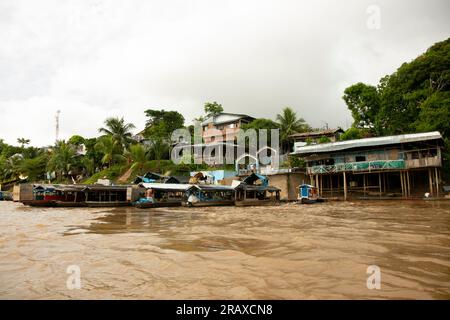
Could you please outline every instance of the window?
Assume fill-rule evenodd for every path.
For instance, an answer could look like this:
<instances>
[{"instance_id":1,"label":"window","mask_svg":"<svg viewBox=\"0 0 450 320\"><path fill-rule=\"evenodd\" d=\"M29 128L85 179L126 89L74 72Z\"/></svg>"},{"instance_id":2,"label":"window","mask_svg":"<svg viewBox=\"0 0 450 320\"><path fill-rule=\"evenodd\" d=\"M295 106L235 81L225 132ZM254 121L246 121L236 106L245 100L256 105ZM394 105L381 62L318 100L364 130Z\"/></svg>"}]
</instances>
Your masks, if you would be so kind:
<instances>
[{"instance_id":1,"label":"window","mask_svg":"<svg viewBox=\"0 0 450 320\"><path fill-rule=\"evenodd\" d=\"M231 123L231 125L230 123L228 127L231 128L235 128L236 126L236 124L235 123Z\"/></svg>"},{"instance_id":2,"label":"window","mask_svg":"<svg viewBox=\"0 0 450 320\"><path fill-rule=\"evenodd\" d=\"M355 157L355 161L358 162L362 162L366 161L366 156L363 156L359 155Z\"/></svg>"}]
</instances>

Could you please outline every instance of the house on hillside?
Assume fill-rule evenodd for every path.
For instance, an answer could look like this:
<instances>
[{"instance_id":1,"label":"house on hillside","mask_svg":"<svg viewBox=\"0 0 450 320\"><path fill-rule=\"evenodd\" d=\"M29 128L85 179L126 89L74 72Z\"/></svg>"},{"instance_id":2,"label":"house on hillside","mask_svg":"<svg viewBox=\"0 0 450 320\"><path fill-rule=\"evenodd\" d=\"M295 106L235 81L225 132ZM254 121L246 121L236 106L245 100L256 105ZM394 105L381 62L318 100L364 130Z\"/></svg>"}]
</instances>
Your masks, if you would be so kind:
<instances>
[{"instance_id":1,"label":"house on hillside","mask_svg":"<svg viewBox=\"0 0 450 320\"><path fill-rule=\"evenodd\" d=\"M294 143L294 151L296 146L300 147L301 146L305 146L309 142L312 144L318 144L322 138L327 138L330 142L334 142L339 141L341 134L344 133L344 130L340 128L330 129L310 132L296 133L289 136L289 137Z\"/></svg>"},{"instance_id":2,"label":"house on hillside","mask_svg":"<svg viewBox=\"0 0 450 320\"><path fill-rule=\"evenodd\" d=\"M221 113L215 116L211 116L206 119L201 123L202 127L202 136L205 144L215 143L220 141L225 142L230 142L235 143L237 139L237 134L242 125L247 124L256 119L247 115L241 114L225 113Z\"/></svg>"}]
</instances>

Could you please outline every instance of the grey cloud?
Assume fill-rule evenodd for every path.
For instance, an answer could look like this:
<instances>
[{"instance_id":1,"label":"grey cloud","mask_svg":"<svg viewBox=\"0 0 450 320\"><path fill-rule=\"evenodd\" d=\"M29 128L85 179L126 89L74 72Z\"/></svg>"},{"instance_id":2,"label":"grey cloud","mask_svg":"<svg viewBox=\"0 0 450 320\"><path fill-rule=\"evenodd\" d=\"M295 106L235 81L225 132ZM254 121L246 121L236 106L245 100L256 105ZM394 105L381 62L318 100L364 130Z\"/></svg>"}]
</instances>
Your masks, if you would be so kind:
<instances>
[{"instance_id":1,"label":"grey cloud","mask_svg":"<svg viewBox=\"0 0 450 320\"><path fill-rule=\"evenodd\" d=\"M223 104L227 111L272 118L285 106L291 106L313 126L349 126L352 120L341 98L345 87L359 81L376 83L380 77L393 72L401 63L413 59L432 44L449 37L450 25L447 16L450 8L449 1L370 1L366 0L326 1L287 1L143 1L139 2L97 1L44 1L4 2L0 11L0 36L3 44L0 50L0 110L9 110L0 115L0 136L13 143L18 136L33 136L33 144L47 144L53 141L52 120L57 107L63 111L62 133L68 136L72 134L93 135L107 115L123 115L138 126L144 126L143 111L151 106L181 111L188 121L201 114L204 101L216 100ZM381 11L381 29L369 30L366 25L368 5L378 5ZM90 115L79 125L70 116L77 113L76 107ZM19 120L27 126L19 132L7 124ZM42 108L32 119L23 116L31 108ZM36 125L36 120L47 125Z\"/></svg>"}]
</instances>

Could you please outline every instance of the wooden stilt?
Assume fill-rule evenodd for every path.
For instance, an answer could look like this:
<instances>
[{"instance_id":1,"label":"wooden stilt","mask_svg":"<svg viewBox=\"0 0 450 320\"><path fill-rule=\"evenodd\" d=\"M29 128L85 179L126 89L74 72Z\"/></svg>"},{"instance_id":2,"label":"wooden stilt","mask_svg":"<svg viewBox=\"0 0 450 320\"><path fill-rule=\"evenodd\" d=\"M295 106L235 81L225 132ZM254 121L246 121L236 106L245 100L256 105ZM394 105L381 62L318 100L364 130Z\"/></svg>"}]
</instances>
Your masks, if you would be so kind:
<instances>
[{"instance_id":1,"label":"wooden stilt","mask_svg":"<svg viewBox=\"0 0 450 320\"><path fill-rule=\"evenodd\" d=\"M320 175L319 181L320 185L320 189L319 193L322 197L323 195L323 175Z\"/></svg>"},{"instance_id":2,"label":"wooden stilt","mask_svg":"<svg viewBox=\"0 0 450 320\"><path fill-rule=\"evenodd\" d=\"M338 195L339 197L340 187L340 176L338 173L337 178L337 189Z\"/></svg>"},{"instance_id":3,"label":"wooden stilt","mask_svg":"<svg viewBox=\"0 0 450 320\"><path fill-rule=\"evenodd\" d=\"M380 172L378 176L379 180L378 178L379 182L379 195L381 198L382 192L382 183L381 174Z\"/></svg>"},{"instance_id":4,"label":"wooden stilt","mask_svg":"<svg viewBox=\"0 0 450 320\"><path fill-rule=\"evenodd\" d=\"M433 196L433 184L431 170L429 167L428 171L429 181L430 195Z\"/></svg>"},{"instance_id":5,"label":"wooden stilt","mask_svg":"<svg viewBox=\"0 0 450 320\"><path fill-rule=\"evenodd\" d=\"M435 167L435 171L436 187L436 197L439 197L439 180L438 169L439 168Z\"/></svg>"},{"instance_id":6,"label":"wooden stilt","mask_svg":"<svg viewBox=\"0 0 450 320\"><path fill-rule=\"evenodd\" d=\"M330 183L331 197L333 197L333 186L332 175L330 175Z\"/></svg>"},{"instance_id":7,"label":"wooden stilt","mask_svg":"<svg viewBox=\"0 0 450 320\"><path fill-rule=\"evenodd\" d=\"M400 173L400 181L401 185L402 197L406 196L405 195L404 188L403 173L402 171L398 172Z\"/></svg>"},{"instance_id":8,"label":"wooden stilt","mask_svg":"<svg viewBox=\"0 0 450 320\"><path fill-rule=\"evenodd\" d=\"M347 200L347 186L346 177L346 173L344 170L343 174L343 178L344 190L344 200Z\"/></svg>"},{"instance_id":9,"label":"wooden stilt","mask_svg":"<svg viewBox=\"0 0 450 320\"><path fill-rule=\"evenodd\" d=\"M363 194L365 198L366 195L366 175L364 172L363 177Z\"/></svg>"},{"instance_id":10,"label":"wooden stilt","mask_svg":"<svg viewBox=\"0 0 450 320\"><path fill-rule=\"evenodd\" d=\"M408 192L408 197L411 197L411 191L410 178L409 171L406 171L407 188Z\"/></svg>"}]
</instances>

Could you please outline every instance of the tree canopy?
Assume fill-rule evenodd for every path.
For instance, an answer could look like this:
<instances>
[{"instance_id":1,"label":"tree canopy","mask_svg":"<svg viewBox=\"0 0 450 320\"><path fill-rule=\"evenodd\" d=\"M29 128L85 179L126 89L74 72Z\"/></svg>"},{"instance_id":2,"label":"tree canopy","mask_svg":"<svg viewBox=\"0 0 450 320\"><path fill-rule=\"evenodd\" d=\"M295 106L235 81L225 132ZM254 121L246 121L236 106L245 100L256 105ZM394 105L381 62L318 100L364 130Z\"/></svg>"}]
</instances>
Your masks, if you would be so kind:
<instances>
[{"instance_id":1,"label":"tree canopy","mask_svg":"<svg viewBox=\"0 0 450 320\"><path fill-rule=\"evenodd\" d=\"M450 38L430 47L427 51L410 62L404 63L393 73L382 78L376 87L367 84L357 83L345 89L343 98L352 114L354 121L352 131L345 134L342 138L349 139L364 136L367 131L372 135L386 135L433 131L437 130L443 135L446 146L444 153L444 173L450 173L450 42Z\"/></svg>"},{"instance_id":2,"label":"tree canopy","mask_svg":"<svg viewBox=\"0 0 450 320\"><path fill-rule=\"evenodd\" d=\"M431 46L426 52L410 62L402 64L393 74L383 77L376 87L368 84L358 83L345 89L343 98L352 114L354 120L353 127L369 129L374 135L385 135L438 130L447 138L450 130L450 38Z\"/></svg>"},{"instance_id":3,"label":"tree canopy","mask_svg":"<svg viewBox=\"0 0 450 320\"><path fill-rule=\"evenodd\" d=\"M151 140L158 139L169 140L172 133L175 130L183 127L185 119L183 115L176 111L172 111L158 110L149 109L144 112L148 119L147 118L145 133L147 137L151 138Z\"/></svg>"},{"instance_id":4,"label":"tree canopy","mask_svg":"<svg viewBox=\"0 0 450 320\"><path fill-rule=\"evenodd\" d=\"M213 102L206 102L204 106L204 110L207 116L208 117L217 115L224 111L224 110L221 104L220 104L215 101Z\"/></svg>"}]
</instances>

